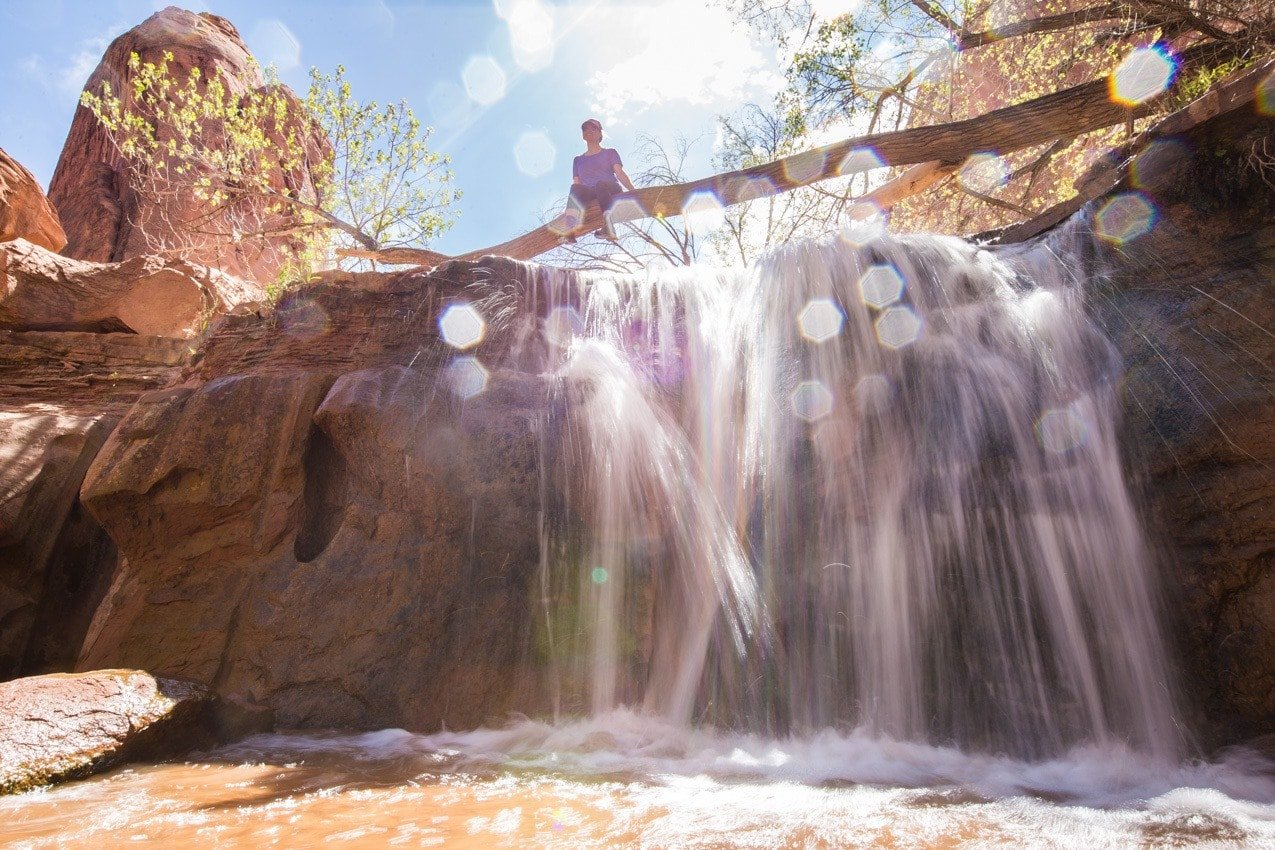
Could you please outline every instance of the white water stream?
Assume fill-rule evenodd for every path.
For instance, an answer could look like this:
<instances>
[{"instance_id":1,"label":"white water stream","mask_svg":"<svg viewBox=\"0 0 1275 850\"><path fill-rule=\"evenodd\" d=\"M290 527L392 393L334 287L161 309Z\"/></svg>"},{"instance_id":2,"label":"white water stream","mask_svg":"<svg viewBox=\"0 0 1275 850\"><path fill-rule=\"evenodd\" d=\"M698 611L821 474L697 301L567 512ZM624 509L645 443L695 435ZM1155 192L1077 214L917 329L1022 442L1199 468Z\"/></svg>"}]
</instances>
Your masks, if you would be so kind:
<instances>
[{"instance_id":1,"label":"white water stream","mask_svg":"<svg viewBox=\"0 0 1275 850\"><path fill-rule=\"evenodd\" d=\"M957 239L923 235L897 238L861 231L785 246L752 270L691 269L635 278L564 278L552 291L547 326L560 358L555 368L569 409L554 463L566 506L588 526L582 539L566 539L567 522L547 524L545 621L566 712L631 706L670 721L778 733L854 728L899 739L1039 759L1081 744L1121 744L1165 758L1178 757L1185 742L1175 720L1173 677L1162 648L1152 567L1122 470L1117 438L1119 355L1086 316L1082 285L1045 248L1007 260Z\"/></svg>"}]
</instances>

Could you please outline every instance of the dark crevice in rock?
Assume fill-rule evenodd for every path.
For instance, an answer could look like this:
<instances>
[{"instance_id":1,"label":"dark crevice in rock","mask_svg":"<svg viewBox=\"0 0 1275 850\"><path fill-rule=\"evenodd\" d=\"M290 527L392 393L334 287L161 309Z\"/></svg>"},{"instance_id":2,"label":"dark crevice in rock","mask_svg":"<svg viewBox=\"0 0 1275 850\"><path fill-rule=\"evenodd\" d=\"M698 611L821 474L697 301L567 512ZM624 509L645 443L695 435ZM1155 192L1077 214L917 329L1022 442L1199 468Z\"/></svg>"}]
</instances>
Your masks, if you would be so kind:
<instances>
[{"instance_id":1,"label":"dark crevice in rock","mask_svg":"<svg viewBox=\"0 0 1275 850\"><path fill-rule=\"evenodd\" d=\"M294 545L294 555L299 562L308 563L323 553L334 538L343 521L350 488L350 477L344 460L328 436L317 426L312 426L303 463L305 479L301 524Z\"/></svg>"},{"instance_id":2,"label":"dark crevice in rock","mask_svg":"<svg viewBox=\"0 0 1275 850\"><path fill-rule=\"evenodd\" d=\"M95 611L109 588L118 563L118 549L102 527L90 516L81 503L76 501L60 534L47 568L44 590L36 614L21 671L24 676L69 670L73 667Z\"/></svg>"}]
</instances>

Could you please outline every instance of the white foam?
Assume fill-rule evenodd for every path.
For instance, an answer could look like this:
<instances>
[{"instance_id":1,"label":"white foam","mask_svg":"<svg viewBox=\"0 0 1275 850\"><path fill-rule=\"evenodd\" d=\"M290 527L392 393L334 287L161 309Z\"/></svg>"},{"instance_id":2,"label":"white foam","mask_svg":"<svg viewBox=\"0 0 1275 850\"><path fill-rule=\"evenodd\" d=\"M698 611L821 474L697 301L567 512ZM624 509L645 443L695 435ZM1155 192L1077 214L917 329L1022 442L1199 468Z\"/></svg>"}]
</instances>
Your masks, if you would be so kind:
<instances>
[{"instance_id":1,"label":"white foam","mask_svg":"<svg viewBox=\"0 0 1275 850\"><path fill-rule=\"evenodd\" d=\"M416 735L400 730L345 736L258 735L220 753L238 759L277 758L284 753L334 752L368 760L415 756L455 769L530 768L568 777L616 777L659 785L693 779L714 784L737 782L787 783L810 787L861 785L889 788L961 790L988 799L1036 797L1089 807L1145 806L1157 810L1208 810L1231 816L1275 818L1275 763L1252 751L1232 750L1222 760L1174 763L1117 745L1080 747L1048 761L1031 762L872 735L861 729L844 732L830 729L806 736L776 739L679 726L623 708L595 717L555 724L523 719L504 728Z\"/></svg>"}]
</instances>

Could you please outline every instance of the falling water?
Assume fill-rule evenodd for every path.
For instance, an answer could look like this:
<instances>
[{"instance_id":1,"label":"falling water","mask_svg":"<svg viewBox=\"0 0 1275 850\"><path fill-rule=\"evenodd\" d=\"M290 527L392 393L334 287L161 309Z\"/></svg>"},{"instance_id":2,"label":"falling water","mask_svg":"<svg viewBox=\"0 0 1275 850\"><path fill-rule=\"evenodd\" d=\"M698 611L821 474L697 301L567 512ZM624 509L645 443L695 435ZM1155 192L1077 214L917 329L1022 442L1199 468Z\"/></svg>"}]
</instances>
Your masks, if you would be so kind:
<instances>
[{"instance_id":1,"label":"falling water","mask_svg":"<svg viewBox=\"0 0 1275 850\"><path fill-rule=\"evenodd\" d=\"M956 239L859 231L786 245L750 270L681 269L630 277L563 276L552 282L542 329L554 352L549 371L567 412L546 459L560 494L555 516L545 523L543 644L560 711L601 713L625 705L678 724L697 723L771 734L851 727L889 738L1039 758L1082 744L1118 744L1172 758L1180 745L1147 550L1122 472L1118 443L1118 353L1086 316L1084 284L1044 246L1011 257Z\"/></svg>"}]
</instances>

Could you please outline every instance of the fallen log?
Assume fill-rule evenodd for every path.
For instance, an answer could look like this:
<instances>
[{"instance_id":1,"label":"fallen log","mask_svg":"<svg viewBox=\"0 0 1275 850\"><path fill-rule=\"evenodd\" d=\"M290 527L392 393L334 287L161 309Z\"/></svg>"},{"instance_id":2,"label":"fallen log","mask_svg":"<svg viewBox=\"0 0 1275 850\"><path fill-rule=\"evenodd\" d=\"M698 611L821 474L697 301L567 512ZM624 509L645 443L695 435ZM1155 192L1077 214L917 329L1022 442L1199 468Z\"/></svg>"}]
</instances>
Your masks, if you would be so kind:
<instances>
[{"instance_id":1,"label":"fallen log","mask_svg":"<svg viewBox=\"0 0 1275 850\"><path fill-rule=\"evenodd\" d=\"M1115 189L1124 181L1129 168L1139 153L1145 151L1156 140L1183 134L1220 116L1249 107L1256 108L1259 102L1275 103L1275 59L1268 60L1236 73L1216 84L1201 96L1097 160L1076 182L1077 194L1043 211L1026 221L977 235L975 239L1000 243L1012 243L1024 241L1056 226L1089 202Z\"/></svg>"},{"instance_id":2,"label":"fallen log","mask_svg":"<svg viewBox=\"0 0 1275 850\"><path fill-rule=\"evenodd\" d=\"M679 184L643 188L617 196L612 216L614 222L681 216L689 201L709 195L724 207L777 194L821 181L882 167L930 163L959 164L976 152L1004 154L1042 144L1063 136L1073 137L1136 119L1150 113L1171 89L1136 106L1127 107L1111 100L1108 78L1104 77L969 119L845 139L824 146L751 167ZM562 244L563 224L552 222L502 243L460 255L454 259L470 260L490 255L529 260ZM388 252L338 252L342 255L402 264L436 265L448 257L424 249L396 248ZM1183 52L1179 58L1183 68L1231 57L1233 46L1206 41ZM603 215L592 205L576 229L586 232L603 226Z\"/></svg>"}]
</instances>

